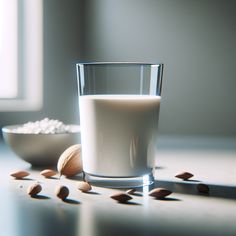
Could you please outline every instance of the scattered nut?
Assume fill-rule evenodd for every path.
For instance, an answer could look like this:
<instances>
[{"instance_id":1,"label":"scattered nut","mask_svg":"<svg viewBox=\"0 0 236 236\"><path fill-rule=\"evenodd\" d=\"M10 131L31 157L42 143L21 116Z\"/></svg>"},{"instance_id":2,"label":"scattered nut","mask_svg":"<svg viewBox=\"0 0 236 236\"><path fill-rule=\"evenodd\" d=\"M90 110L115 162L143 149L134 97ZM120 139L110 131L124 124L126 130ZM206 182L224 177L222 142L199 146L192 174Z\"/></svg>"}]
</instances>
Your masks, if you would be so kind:
<instances>
[{"instance_id":1,"label":"scattered nut","mask_svg":"<svg viewBox=\"0 0 236 236\"><path fill-rule=\"evenodd\" d=\"M29 175L31 175L26 171L20 170L15 172L14 172L10 174L11 176L17 178L15 179L20 179L25 177Z\"/></svg>"},{"instance_id":2,"label":"scattered nut","mask_svg":"<svg viewBox=\"0 0 236 236\"><path fill-rule=\"evenodd\" d=\"M204 193L205 194L209 193L209 186L205 184L201 183L197 184L197 189L199 193Z\"/></svg>"},{"instance_id":3,"label":"scattered nut","mask_svg":"<svg viewBox=\"0 0 236 236\"><path fill-rule=\"evenodd\" d=\"M73 176L82 172L83 170L81 154L81 146L80 144L76 144L71 146L64 151L59 158L57 165L57 169L61 176L62 175L69 176Z\"/></svg>"},{"instance_id":4,"label":"scattered nut","mask_svg":"<svg viewBox=\"0 0 236 236\"><path fill-rule=\"evenodd\" d=\"M136 192L136 189L130 189L126 191L126 194L132 195L133 194Z\"/></svg>"},{"instance_id":5,"label":"scattered nut","mask_svg":"<svg viewBox=\"0 0 236 236\"><path fill-rule=\"evenodd\" d=\"M40 191L41 193L42 188L40 184L36 183L31 185L30 185L27 190L27 192L30 196L34 196L38 194Z\"/></svg>"},{"instance_id":6,"label":"scattered nut","mask_svg":"<svg viewBox=\"0 0 236 236\"><path fill-rule=\"evenodd\" d=\"M126 203L128 201L132 199L132 197L127 194L123 193L117 193L115 194L114 194L111 196L110 197L115 200L119 202L120 203Z\"/></svg>"},{"instance_id":7,"label":"scattered nut","mask_svg":"<svg viewBox=\"0 0 236 236\"><path fill-rule=\"evenodd\" d=\"M179 178L183 180L187 180L192 177L194 176L194 175L188 172L183 172L178 174L174 177Z\"/></svg>"},{"instance_id":8,"label":"scattered nut","mask_svg":"<svg viewBox=\"0 0 236 236\"><path fill-rule=\"evenodd\" d=\"M163 188L156 188L154 189L149 192L149 196L154 197L158 199L162 199L171 194L172 192L170 190Z\"/></svg>"},{"instance_id":9,"label":"scattered nut","mask_svg":"<svg viewBox=\"0 0 236 236\"><path fill-rule=\"evenodd\" d=\"M91 185L87 182L82 181L78 183L77 187L80 191L84 192L87 192L91 190L92 189Z\"/></svg>"},{"instance_id":10,"label":"scattered nut","mask_svg":"<svg viewBox=\"0 0 236 236\"><path fill-rule=\"evenodd\" d=\"M49 178L56 175L58 173L53 170L49 169L46 169L42 171L39 173L45 177L45 178Z\"/></svg>"},{"instance_id":11,"label":"scattered nut","mask_svg":"<svg viewBox=\"0 0 236 236\"><path fill-rule=\"evenodd\" d=\"M64 200L68 197L69 193L69 189L65 186L63 186L59 185L61 186L56 186L55 191L56 196L62 200Z\"/></svg>"}]
</instances>

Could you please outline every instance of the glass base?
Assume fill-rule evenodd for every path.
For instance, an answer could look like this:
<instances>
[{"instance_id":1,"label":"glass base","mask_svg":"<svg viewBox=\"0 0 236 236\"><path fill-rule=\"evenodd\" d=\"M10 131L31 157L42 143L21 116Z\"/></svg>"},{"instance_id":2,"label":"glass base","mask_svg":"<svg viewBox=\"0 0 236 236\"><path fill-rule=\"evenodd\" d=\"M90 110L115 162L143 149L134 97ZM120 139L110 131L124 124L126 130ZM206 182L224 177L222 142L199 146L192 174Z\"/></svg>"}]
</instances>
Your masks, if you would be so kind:
<instances>
[{"instance_id":1,"label":"glass base","mask_svg":"<svg viewBox=\"0 0 236 236\"><path fill-rule=\"evenodd\" d=\"M134 188L148 186L154 184L154 178L153 173L138 177L109 177L97 176L86 173L85 174L85 180L91 183L92 185L100 187L113 188L121 188L125 189L130 188Z\"/></svg>"}]
</instances>

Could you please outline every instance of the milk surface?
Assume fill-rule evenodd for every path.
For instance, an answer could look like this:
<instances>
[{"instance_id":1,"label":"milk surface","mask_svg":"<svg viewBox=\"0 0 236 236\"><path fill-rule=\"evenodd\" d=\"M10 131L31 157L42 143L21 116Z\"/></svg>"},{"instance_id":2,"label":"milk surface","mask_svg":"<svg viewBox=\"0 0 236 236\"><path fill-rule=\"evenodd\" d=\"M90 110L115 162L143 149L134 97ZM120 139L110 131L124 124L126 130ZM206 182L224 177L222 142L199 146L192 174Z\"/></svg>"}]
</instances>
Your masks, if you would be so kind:
<instances>
[{"instance_id":1,"label":"milk surface","mask_svg":"<svg viewBox=\"0 0 236 236\"><path fill-rule=\"evenodd\" d=\"M154 160L156 145L156 139L160 102L160 96L138 95L87 95L79 97L81 132L82 152L83 166L86 173L99 176L114 177L131 177L140 176L145 174L149 174L154 166Z\"/></svg>"}]
</instances>

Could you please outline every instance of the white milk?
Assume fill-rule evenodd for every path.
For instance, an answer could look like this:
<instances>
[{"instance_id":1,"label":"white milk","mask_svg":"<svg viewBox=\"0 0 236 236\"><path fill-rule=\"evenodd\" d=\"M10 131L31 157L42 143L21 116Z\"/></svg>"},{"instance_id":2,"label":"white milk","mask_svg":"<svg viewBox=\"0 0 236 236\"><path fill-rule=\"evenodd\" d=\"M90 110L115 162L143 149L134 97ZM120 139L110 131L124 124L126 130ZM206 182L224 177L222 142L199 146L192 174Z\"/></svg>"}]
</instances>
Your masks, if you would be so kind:
<instances>
[{"instance_id":1,"label":"white milk","mask_svg":"<svg viewBox=\"0 0 236 236\"><path fill-rule=\"evenodd\" d=\"M99 176L116 177L129 177L140 176L145 174L149 174L154 166L154 159L156 143L156 137L159 113L160 101L160 96L138 95L85 95L87 96L79 96L81 131L82 155L84 170L86 173Z\"/></svg>"}]
</instances>

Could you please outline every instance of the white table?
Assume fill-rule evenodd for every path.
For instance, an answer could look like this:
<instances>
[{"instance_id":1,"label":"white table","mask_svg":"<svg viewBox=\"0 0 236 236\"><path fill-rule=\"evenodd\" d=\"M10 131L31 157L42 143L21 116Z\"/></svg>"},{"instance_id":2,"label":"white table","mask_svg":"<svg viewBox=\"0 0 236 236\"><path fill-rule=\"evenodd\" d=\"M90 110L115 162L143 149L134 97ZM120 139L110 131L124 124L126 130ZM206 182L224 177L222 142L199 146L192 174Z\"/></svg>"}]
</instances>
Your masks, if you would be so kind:
<instances>
[{"instance_id":1,"label":"white table","mask_svg":"<svg viewBox=\"0 0 236 236\"><path fill-rule=\"evenodd\" d=\"M51 235L56 236L60 235L71 236L104 236L108 235L117 236L134 235L132 236L151 235L159 236L168 235L193 235L236 236L236 139L178 138L160 138L158 148L155 187L164 187L174 192L165 200L157 200L147 196L147 186L138 194L134 196L130 204L120 204L110 198L110 195L120 190L104 188L94 186L92 193L81 193L76 188L76 183L81 177L73 179L46 179L39 175L40 170L32 170L29 165L18 158L1 142L0 149L0 190L1 194L0 209L0 236L46 236ZM60 201L54 194L54 188L59 183L67 185L71 191L67 202ZM39 181L43 188L39 198L30 198L26 192L27 187L35 181ZM15 180L8 174L15 169L22 169L27 170L32 174L25 180ZM183 181L174 177L177 172L188 171L195 175L190 181ZM208 184L210 188L210 195L199 194L196 188L199 181Z\"/></svg>"}]
</instances>

